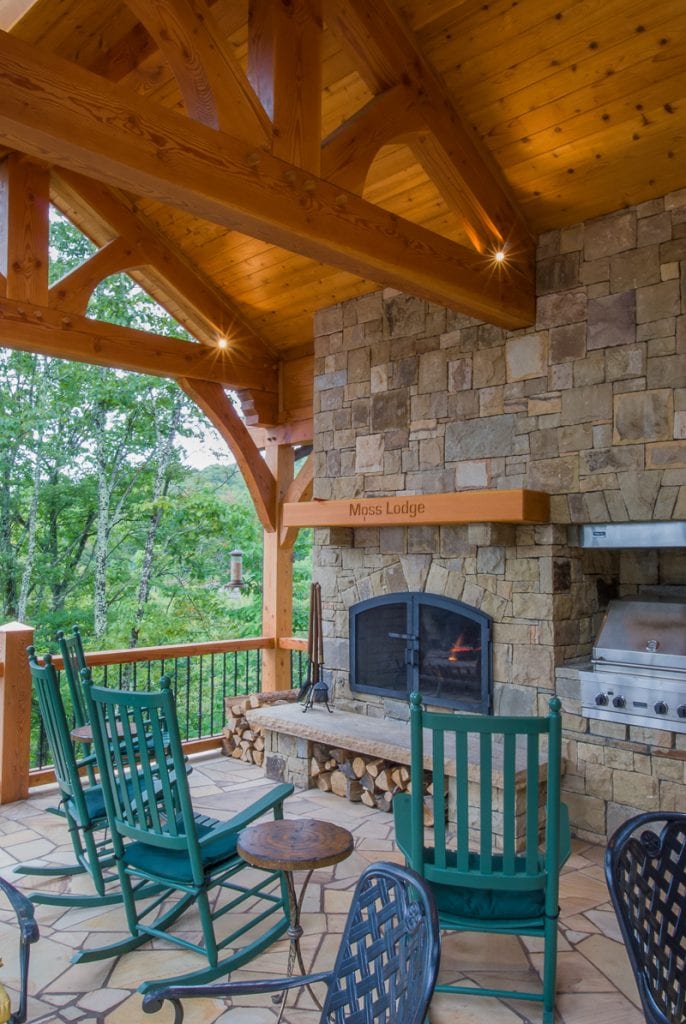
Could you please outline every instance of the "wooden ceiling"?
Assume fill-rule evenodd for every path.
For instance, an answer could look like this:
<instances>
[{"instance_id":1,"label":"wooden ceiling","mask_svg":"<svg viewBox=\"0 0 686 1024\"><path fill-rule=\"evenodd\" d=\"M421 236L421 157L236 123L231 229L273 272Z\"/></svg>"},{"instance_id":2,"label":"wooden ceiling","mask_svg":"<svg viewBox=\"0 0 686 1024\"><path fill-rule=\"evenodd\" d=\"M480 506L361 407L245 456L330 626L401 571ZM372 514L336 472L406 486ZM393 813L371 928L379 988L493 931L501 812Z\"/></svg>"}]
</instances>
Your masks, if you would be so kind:
<instances>
[{"instance_id":1,"label":"wooden ceiling","mask_svg":"<svg viewBox=\"0 0 686 1024\"><path fill-rule=\"evenodd\" d=\"M91 269L50 296L50 315L4 305L0 343L16 344L17 323L31 318L36 336L53 314L56 349L67 347L56 310L77 311L73 291L116 269L127 268L206 346L228 336L229 348L212 380L238 387L252 422L291 423L310 414L312 315L319 309L387 284L511 329L534 321L534 244L541 232L582 221L686 187L686 4L674 0L319 0L0 0L0 145L50 169L50 197L103 248ZM207 356L187 376L207 379Z\"/></svg>"}]
</instances>

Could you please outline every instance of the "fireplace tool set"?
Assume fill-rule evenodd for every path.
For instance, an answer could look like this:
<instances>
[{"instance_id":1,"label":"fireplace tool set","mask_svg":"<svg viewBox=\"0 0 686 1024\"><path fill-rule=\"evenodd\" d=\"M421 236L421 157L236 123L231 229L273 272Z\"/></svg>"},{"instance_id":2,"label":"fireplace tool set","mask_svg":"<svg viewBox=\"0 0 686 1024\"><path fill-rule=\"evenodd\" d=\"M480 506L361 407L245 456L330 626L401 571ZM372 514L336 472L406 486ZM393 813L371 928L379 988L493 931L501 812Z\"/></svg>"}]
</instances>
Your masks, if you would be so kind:
<instances>
[{"instance_id":1,"label":"fireplace tool set","mask_svg":"<svg viewBox=\"0 0 686 1024\"><path fill-rule=\"evenodd\" d=\"M333 713L328 701L328 686L321 677L324 658L323 653L323 643L321 597L321 587L319 583L312 583L310 593L310 604L308 634L308 666L307 677L299 693L299 699L304 701L303 712L307 711L316 703L323 703L329 712Z\"/></svg>"}]
</instances>

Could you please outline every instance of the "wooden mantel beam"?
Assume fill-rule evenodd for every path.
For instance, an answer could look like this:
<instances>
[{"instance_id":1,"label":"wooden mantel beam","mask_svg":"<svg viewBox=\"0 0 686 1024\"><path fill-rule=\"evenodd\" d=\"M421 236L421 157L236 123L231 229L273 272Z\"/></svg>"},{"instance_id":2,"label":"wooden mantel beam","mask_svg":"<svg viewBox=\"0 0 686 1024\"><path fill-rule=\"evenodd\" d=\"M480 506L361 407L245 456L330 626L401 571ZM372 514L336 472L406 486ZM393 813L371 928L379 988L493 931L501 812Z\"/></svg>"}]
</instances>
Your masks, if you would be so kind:
<instances>
[{"instance_id":1,"label":"wooden mantel beam","mask_svg":"<svg viewBox=\"0 0 686 1024\"><path fill-rule=\"evenodd\" d=\"M438 494L410 495L292 503L284 504L282 522L284 527L317 527L324 526L347 527L392 526L416 526L471 523L542 523L550 521L550 498L547 493L522 489L487 490Z\"/></svg>"},{"instance_id":2,"label":"wooden mantel beam","mask_svg":"<svg viewBox=\"0 0 686 1024\"><path fill-rule=\"evenodd\" d=\"M158 376L195 379L220 383L226 387L261 390L266 372L259 362L250 364L244 357L237 359L230 348L222 349L153 334L99 321L22 301L0 298L0 346L39 353L43 355L112 367Z\"/></svg>"},{"instance_id":3,"label":"wooden mantel beam","mask_svg":"<svg viewBox=\"0 0 686 1024\"><path fill-rule=\"evenodd\" d=\"M534 276L527 260L520 269L514 260L502 266L469 249L411 223L263 151L139 97L84 70L2 33L0 37L0 142L126 190L151 197L217 223L385 285L392 286L506 328L529 326L535 318Z\"/></svg>"}]
</instances>

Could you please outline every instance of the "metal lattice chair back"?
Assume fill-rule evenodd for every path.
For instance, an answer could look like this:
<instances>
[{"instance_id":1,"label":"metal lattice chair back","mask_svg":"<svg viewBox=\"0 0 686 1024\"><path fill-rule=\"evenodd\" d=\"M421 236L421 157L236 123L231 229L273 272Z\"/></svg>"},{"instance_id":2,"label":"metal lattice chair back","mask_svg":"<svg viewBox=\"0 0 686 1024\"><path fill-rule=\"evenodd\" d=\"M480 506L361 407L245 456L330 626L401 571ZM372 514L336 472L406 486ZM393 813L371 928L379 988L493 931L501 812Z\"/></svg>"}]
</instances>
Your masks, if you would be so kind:
<instances>
[{"instance_id":1,"label":"metal lattice chair back","mask_svg":"<svg viewBox=\"0 0 686 1024\"><path fill-rule=\"evenodd\" d=\"M419 889L416 876L404 869L387 865L375 865L363 875L357 888L333 972L333 979L323 1008L322 1024L367 1024L372 1021L387 1024L421 1024L428 1007L435 981L439 949L436 913L426 888Z\"/></svg>"},{"instance_id":2,"label":"metal lattice chair back","mask_svg":"<svg viewBox=\"0 0 686 1024\"><path fill-rule=\"evenodd\" d=\"M146 1013L156 1013L167 999L174 1006L174 1024L183 1024L185 999L237 999L243 995L272 994L321 983L327 987L319 1024L423 1024L436 983L440 951L440 936L437 913L429 885L413 871L395 864L380 862L368 865L358 881L336 959L332 970L310 975L194 986L151 985L144 996L143 1008Z\"/></svg>"},{"instance_id":3,"label":"metal lattice chair back","mask_svg":"<svg viewBox=\"0 0 686 1024\"><path fill-rule=\"evenodd\" d=\"M616 831L608 845L605 864L606 878L648 1024L682 1024L686 1019L686 813L650 813L634 816Z\"/></svg>"}]
</instances>

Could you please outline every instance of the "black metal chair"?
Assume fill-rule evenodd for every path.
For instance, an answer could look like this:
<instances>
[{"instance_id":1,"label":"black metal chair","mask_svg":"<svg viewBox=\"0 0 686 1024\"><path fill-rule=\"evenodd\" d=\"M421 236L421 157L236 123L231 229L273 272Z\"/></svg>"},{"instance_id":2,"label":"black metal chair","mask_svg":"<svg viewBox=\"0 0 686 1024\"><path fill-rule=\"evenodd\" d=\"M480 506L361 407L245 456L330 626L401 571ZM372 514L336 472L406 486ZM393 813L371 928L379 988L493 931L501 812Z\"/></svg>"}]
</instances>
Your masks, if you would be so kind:
<instances>
[{"instance_id":1,"label":"black metal chair","mask_svg":"<svg viewBox=\"0 0 686 1024\"><path fill-rule=\"evenodd\" d=\"M184 1018L182 1000L193 998L226 998L259 993L278 993L322 981L327 987L319 1024L423 1024L436 982L440 948L440 936L435 906L428 886L415 872L394 864L379 862L367 867L358 881L333 970L310 975L255 981L221 983L203 986L151 986L144 996L143 1008L146 1013L156 1013L168 999L175 1010L174 1024L181 1024Z\"/></svg>"},{"instance_id":2,"label":"black metal chair","mask_svg":"<svg viewBox=\"0 0 686 1024\"><path fill-rule=\"evenodd\" d=\"M682 1024L686 1019L685 1005L686 993L686 813L668 812L647 812L631 818L616 831L609 842L605 862L606 879L636 982L646 1021L650 1024Z\"/></svg>"},{"instance_id":3,"label":"black metal chair","mask_svg":"<svg viewBox=\"0 0 686 1024\"><path fill-rule=\"evenodd\" d=\"M10 1024L22 1024L27 1018L27 995L30 951L30 945L36 942L39 938L39 929L34 916L34 909L31 901L8 881L0 877L0 889L9 902L15 914L20 933L19 938L19 1007L15 1012L10 1014L9 1018L3 1017Z\"/></svg>"}]
</instances>

